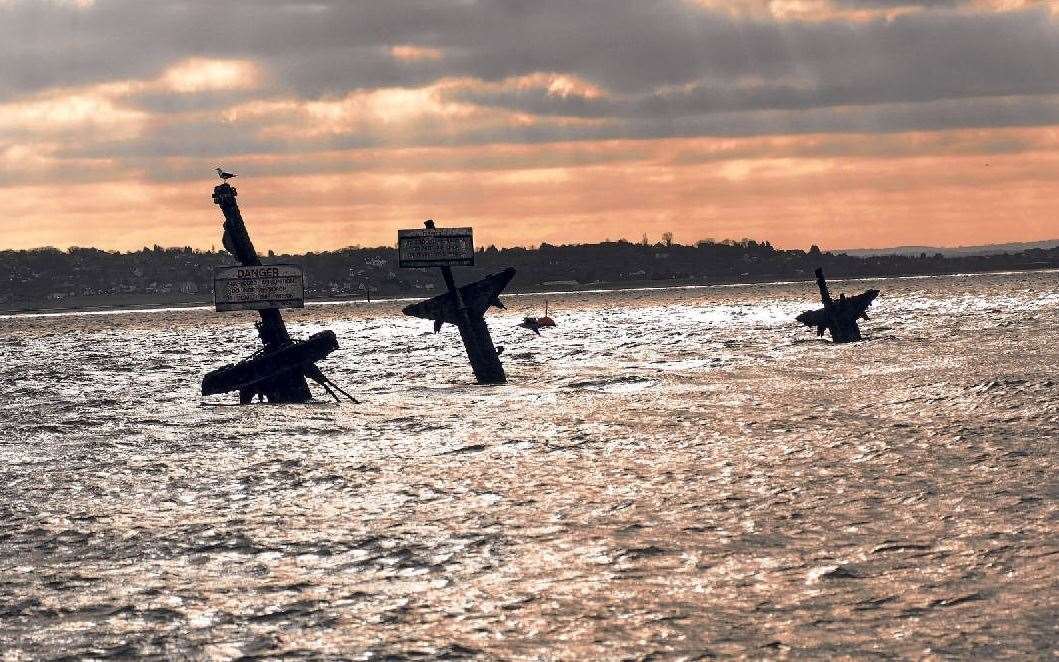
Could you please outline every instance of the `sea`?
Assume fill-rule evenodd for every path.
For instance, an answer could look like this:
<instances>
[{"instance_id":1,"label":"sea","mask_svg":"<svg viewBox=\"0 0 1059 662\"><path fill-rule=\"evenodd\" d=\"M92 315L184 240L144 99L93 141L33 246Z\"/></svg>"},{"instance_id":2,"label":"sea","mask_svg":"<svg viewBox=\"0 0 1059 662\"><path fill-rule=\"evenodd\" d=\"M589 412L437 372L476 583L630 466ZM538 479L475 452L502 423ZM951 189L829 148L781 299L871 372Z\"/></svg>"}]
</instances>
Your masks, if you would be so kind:
<instances>
[{"instance_id":1,"label":"sea","mask_svg":"<svg viewBox=\"0 0 1059 662\"><path fill-rule=\"evenodd\" d=\"M202 375L258 349L254 312L220 313L204 308L3 316L0 327L0 659L693 660L711 658L1054 658L1059 652L1059 275L1053 271L830 282L833 295L881 289L859 343L837 345L794 322L795 314L820 305L814 282L503 296L507 308L487 315L509 379L505 386L476 386L456 329L401 315L405 301L320 304L283 312L293 336L333 329L341 346L319 368L360 401L336 403L314 384L315 401L304 405L237 404L236 395L201 397ZM542 315L546 299L557 326L538 335L518 326L523 316Z\"/></svg>"}]
</instances>

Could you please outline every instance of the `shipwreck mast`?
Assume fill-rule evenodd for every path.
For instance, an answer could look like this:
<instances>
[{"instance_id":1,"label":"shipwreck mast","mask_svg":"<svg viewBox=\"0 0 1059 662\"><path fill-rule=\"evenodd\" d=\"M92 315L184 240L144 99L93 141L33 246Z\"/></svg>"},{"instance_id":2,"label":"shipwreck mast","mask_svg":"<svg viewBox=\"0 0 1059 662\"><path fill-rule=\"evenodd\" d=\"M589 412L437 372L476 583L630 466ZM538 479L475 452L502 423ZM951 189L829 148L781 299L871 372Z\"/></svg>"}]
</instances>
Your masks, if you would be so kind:
<instances>
[{"instance_id":1,"label":"shipwreck mast","mask_svg":"<svg viewBox=\"0 0 1059 662\"><path fill-rule=\"evenodd\" d=\"M260 266L261 262L249 236L236 201L237 190L226 182L214 188L213 200L221 209L225 218L222 245L244 266ZM304 375L299 371L288 371L273 378L265 395L270 402L306 402L312 397ZM260 321L255 324L266 351L276 350L293 342L278 309L263 309L258 311L261 317Z\"/></svg>"},{"instance_id":2,"label":"shipwreck mast","mask_svg":"<svg viewBox=\"0 0 1059 662\"><path fill-rule=\"evenodd\" d=\"M203 395L210 395L238 390L241 404L249 403L256 394L272 403L305 403L313 398L305 378L312 379L323 386L337 400L333 387L351 400L350 396L325 376L315 364L339 347L334 333L328 330L314 334L308 340L296 341L291 338L276 303L272 303L266 307L257 309L261 318L255 325L264 346L248 358L213 371L206 375L202 384ZM214 188L213 201L220 207L225 219L222 244L243 267L261 267L261 262L251 241L236 201L237 190L226 182Z\"/></svg>"}]
</instances>

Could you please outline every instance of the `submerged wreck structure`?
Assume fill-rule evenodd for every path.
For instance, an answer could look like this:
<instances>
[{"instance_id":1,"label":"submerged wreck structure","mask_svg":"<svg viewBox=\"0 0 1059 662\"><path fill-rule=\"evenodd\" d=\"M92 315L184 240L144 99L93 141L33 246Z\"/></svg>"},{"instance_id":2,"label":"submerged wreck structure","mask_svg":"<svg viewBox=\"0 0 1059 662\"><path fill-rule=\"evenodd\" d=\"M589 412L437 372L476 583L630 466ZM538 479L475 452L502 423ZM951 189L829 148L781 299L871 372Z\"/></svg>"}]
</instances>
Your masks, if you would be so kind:
<instances>
[{"instance_id":1,"label":"submerged wreck structure","mask_svg":"<svg viewBox=\"0 0 1059 662\"><path fill-rule=\"evenodd\" d=\"M240 404L249 404L255 396L271 403L303 403L313 399L306 378L319 383L338 402L337 390L352 401L357 401L326 377L315 364L337 349L338 345L334 332L327 330L316 333L305 340L293 340L277 307L257 309L262 319L254 325L264 346L241 361L211 371L203 378L201 389L203 396L238 391ZM224 215L223 246L245 267L260 267L262 264L250 239L236 201L237 191L226 180L233 175L218 172L225 182L214 189L213 200L221 209Z\"/></svg>"},{"instance_id":2,"label":"submerged wreck structure","mask_svg":"<svg viewBox=\"0 0 1059 662\"><path fill-rule=\"evenodd\" d=\"M448 292L427 300L407 306L402 311L405 315L433 321L435 334L447 323L457 326L476 380L480 384L506 384L506 374L499 357L504 349L495 347L484 316L489 307L504 308L499 296L516 274L516 269L510 268L457 288L451 269L452 265L472 266L474 262L473 239L471 228L436 228L434 220L426 220L424 230L400 230L398 239L400 267L405 268L440 267Z\"/></svg>"},{"instance_id":3,"label":"submerged wreck structure","mask_svg":"<svg viewBox=\"0 0 1059 662\"><path fill-rule=\"evenodd\" d=\"M880 290L870 289L861 294L848 298L842 293L837 301L831 297L825 277L821 268L816 268L815 273L817 283L824 308L804 312L797 316L796 320L808 327L816 329L818 336L822 336L827 329L835 343L844 343L862 340L858 319L868 320L867 309L880 294Z\"/></svg>"},{"instance_id":4,"label":"submerged wreck structure","mask_svg":"<svg viewBox=\"0 0 1059 662\"><path fill-rule=\"evenodd\" d=\"M548 301L545 299L545 311L543 317L538 317L526 316L518 326L529 330L540 336L540 329L545 328L556 327L556 323L549 314L548 307Z\"/></svg>"}]
</instances>

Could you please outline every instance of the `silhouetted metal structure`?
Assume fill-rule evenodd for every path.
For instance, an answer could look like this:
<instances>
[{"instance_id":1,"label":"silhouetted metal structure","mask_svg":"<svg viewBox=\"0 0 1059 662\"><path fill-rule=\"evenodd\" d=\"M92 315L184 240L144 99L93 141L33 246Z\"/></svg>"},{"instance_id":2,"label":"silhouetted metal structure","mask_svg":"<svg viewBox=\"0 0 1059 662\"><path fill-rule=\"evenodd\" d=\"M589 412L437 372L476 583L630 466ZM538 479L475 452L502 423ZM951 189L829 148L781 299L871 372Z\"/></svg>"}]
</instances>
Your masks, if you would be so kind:
<instances>
[{"instance_id":1,"label":"silhouetted metal structure","mask_svg":"<svg viewBox=\"0 0 1059 662\"><path fill-rule=\"evenodd\" d=\"M352 397L328 379L315 364L339 347L333 331L327 330L314 334L307 340L296 341L291 338L279 309L259 309L261 320L255 324L264 347L238 363L224 366L207 374L202 381L202 395L210 395L238 391L242 405L251 402L255 395L274 403L303 403L313 398L305 378L315 381L338 401L332 387L354 402ZM260 266L261 262L250 239L236 201L237 190L226 182L214 188L213 200L221 209L225 218L222 244L243 266Z\"/></svg>"},{"instance_id":2,"label":"silhouetted metal structure","mask_svg":"<svg viewBox=\"0 0 1059 662\"><path fill-rule=\"evenodd\" d=\"M549 314L548 301L545 299L545 314L541 317L537 317L527 316L523 318L523 322L517 326L528 329L537 335L541 336L540 328L546 328L555 327L556 324Z\"/></svg>"},{"instance_id":3,"label":"silhouetted metal structure","mask_svg":"<svg viewBox=\"0 0 1059 662\"><path fill-rule=\"evenodd\" d=\"M804 312L797 316L797 321L811 328L816 328L818 335L822 336L825 330L829 331L834 342L839 343L858 341L862 339L857 319L869 320L866 310L880 294L879 290L871 289L859 295L847 298L843 293L837 301L832 299L822 269L817 267L815 273L823 308Z\"/></svg>"},{"instance_id":4,"label":"silhouetted metal structure","mask_svg":"<svg viewBox=\"0 0 1059 662\"><path fill-rule=\"evenodd\" d=\"M404 308L403 314L434 321L434 333L440 332L444 323L455 324L458 328L477 382L481 384L506 383L506 376L483 315L490 306L504 308L498 297L517 272L511 267L457 289L450 266L439 266L448 290L446 293ZM425 226L428 230L435 229L433 221L426 221Z\"/></svg>"}]
</instances>

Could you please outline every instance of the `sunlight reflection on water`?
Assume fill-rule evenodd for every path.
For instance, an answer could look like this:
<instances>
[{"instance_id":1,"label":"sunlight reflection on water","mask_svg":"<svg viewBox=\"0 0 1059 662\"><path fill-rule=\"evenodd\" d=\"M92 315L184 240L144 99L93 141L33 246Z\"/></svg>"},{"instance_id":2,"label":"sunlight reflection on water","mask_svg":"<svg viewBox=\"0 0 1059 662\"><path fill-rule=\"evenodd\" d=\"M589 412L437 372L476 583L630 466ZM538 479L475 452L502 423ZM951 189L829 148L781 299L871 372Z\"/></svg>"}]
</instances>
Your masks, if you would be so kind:
<instances>
[{"instance_id":1,"label":"sunlight reflection on water","mask_svg":"<svg viewBox=\"0 0 1059 662\"><path fill-rule=\"evenodd\" d=\"M353 655L609 658L631 655L866 655L1043 656L1054 647L1055 455L1059 424L1056 275L1036 273L844 283L834 290L883 289L864 329L869 342L834 347L790 320L817 296L810 283L548 295L558 326L540 339L515 325L541 308L543 296L509 297L509 309L489 316L511 383L500 387L474 386L455 328L433 335L427 322L401 317L398 303L328 305L286 312L292 332L302 336L331 327L343 348L320 366L364 404L234 407L222 396L204 406L197 389L203 373L255 349L254 316L193 309L0 319L4 480L0 522L0 648L22 656Z\"/></svg>"}]
</instances>

